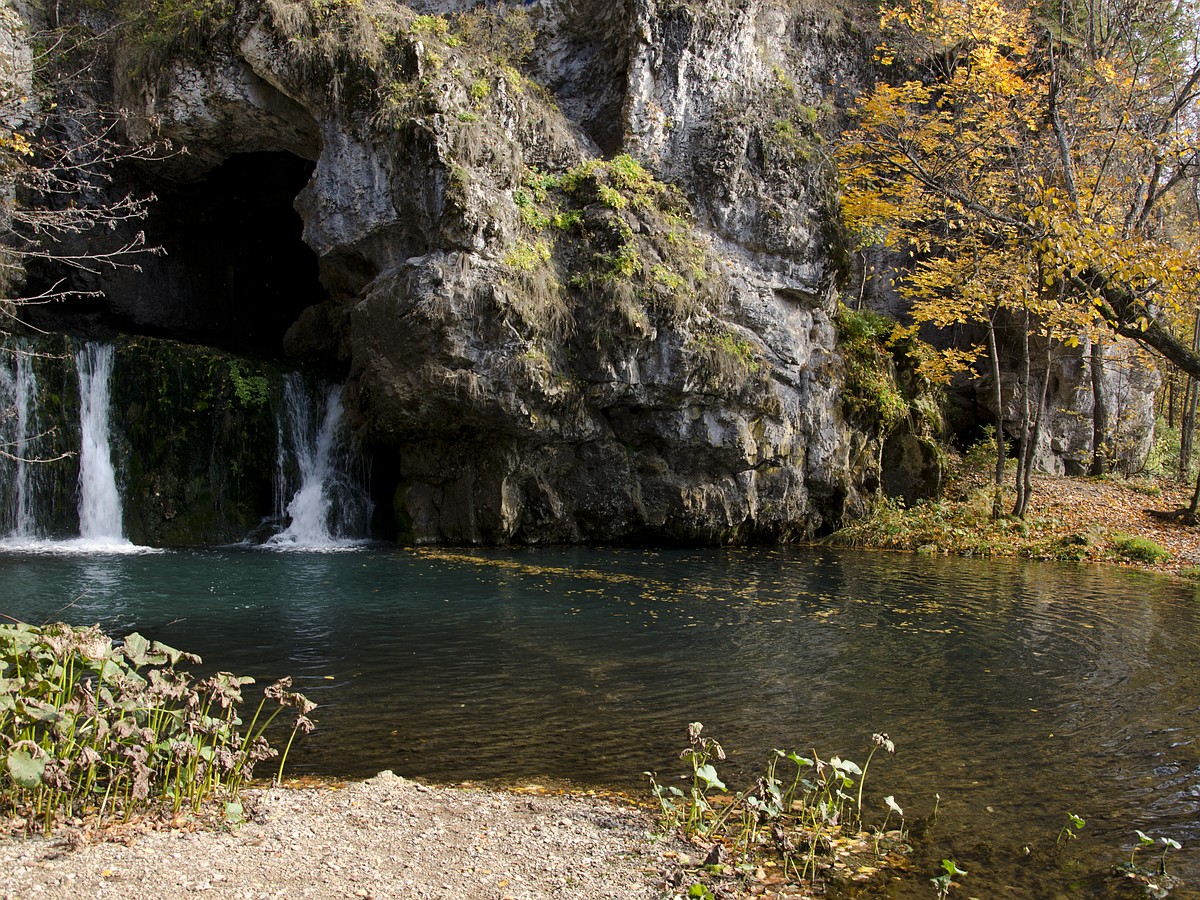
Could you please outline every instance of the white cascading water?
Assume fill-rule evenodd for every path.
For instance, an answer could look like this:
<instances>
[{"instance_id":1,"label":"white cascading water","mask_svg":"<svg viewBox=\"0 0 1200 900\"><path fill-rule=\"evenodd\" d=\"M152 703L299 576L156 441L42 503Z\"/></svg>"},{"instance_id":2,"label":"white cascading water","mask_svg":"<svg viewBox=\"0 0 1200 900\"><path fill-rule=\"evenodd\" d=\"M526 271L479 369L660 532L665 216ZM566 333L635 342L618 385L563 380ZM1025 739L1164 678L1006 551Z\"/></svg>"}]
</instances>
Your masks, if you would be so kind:
<instances>
[{"instance_id":1,"label":"white cascading water","mask_svg":"<svg viewBox=\"0 0 1200 900\"><path fill-rule=\"evenodd\" d=\"M111 346L89 343L77 352L75 358L79 379L81 444L79 457L78 506L81 539L84 543L100 545L129 545L123 536L121 503L112 462L109 438L109 383L112 370L113 355Z\"/></svg>"},{"instance_id":2,"label":"white cascading water","mask_svg":"<svg viewBox=\"0 0 1200 900\"><path fill-rule=\"evenodd\" d=\"M37 427L36 400L37 383L29 353L23 345L5 345L4 352L11 361L11 366L0 366L0 393L4 410L2 442L4 453L4 472L10 478L4 517L6 543L24 543L36 538L33 473L30 458L31 429Z\"/></svg>"},{"instance_id":3,"label":"white cascading water","mask_svg":"<svg viewBox=\"0 0 1200 900\"><path fill-rule=\"evenodd\" d=\"M17 351L14 387L15 434L13 444L15 475L15 504L11 537L20 540L30 540L36 538L36 527L32 467L30 452L31 427L36 427L36 405L37 384L31 357L27 352Z\"/></svg>"},{"instance_id":4,"label":"white cascading water","mask_svg":"<svg viewBox=\"0 0 1200 900\"><path fill-rule=\"evenodd\" d=\"M340 385L323 389L315 404L300 375L291 372L284 378L284 408L279 420L277 511L280 521L289 520L287 528L267 541L266 546L279 549L337 549L355 545L359 536L365 532L365 520L370 514L364 494L349 471L352 454L346 452L342 427L343 411ZM298 472L299 486L283 506L288 490L285 468L285 446L290 448Z\"/></svg>"}]
</instances>

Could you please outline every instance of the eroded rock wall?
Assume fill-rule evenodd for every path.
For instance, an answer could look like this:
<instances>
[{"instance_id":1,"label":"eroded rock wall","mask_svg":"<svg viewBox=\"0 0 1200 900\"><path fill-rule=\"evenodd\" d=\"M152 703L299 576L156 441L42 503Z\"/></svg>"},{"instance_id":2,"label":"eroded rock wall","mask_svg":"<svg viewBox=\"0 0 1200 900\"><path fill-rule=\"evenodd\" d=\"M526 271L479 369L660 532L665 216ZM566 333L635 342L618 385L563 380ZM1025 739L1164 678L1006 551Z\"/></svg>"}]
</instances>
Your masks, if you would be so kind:
<instances>
[{"instance_id":1,"label":"eroded rock wall","mask_svg":"<svg viewBox=\"0 0 1200 900\"><path fill-rule=\"evenodd\" d=\"M285 152L310 161L313 173L294 201L326 295L299 314L282 341L286 353L348 370L353 412L387 482L400 536L411 541L497 542L663 540L742 541L791 537L835 525L861 505L876 457L842 420L832 315L839 250L832 234L819 125L837 104L837 72L850 70L858 46L850 22L764 1L697 5L553 0L533 9L442 19L458 5L401 6L376 0L322 4L268 0L242 4L203 38L204 53L180 49L154 74L120 79L123 106L190 150L165 164L158 177L197 181L238 153ZM116 62L124 72L140 70L136 47Z\"/></svg>"}]
</instances>

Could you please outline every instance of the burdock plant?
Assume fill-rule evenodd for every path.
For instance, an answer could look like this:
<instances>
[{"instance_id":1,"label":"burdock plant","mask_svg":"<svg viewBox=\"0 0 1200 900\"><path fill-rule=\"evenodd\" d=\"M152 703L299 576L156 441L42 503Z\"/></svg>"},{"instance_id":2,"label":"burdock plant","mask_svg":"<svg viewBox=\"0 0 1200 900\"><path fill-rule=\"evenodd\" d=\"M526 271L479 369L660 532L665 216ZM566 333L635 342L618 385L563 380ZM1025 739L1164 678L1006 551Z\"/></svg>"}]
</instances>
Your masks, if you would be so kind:
<instances>
[{"instance_id":1,"label":"burdock plant","mask_svg":"<svg viewBox=\"0 0 1200 900\"><path fill-rule=\"evenodd\" d=\"M132 633L118 646L96 627L76 628L60 623L40 627L0 624L0 813L25 830L50 829L59 818L96 814L102 819L127 819L160 803L176 813L186 806L197 813L208 801L223 800L230 820L240 818L239 790L252 776L255 764L279 755L266 739L265 730L285 708L295 712L287 748L298 732L312 731L312 703L290 689L290 678L268 687L248 728L241 730L242 689L254 681L222 671L199 681L182 666L201 662L199 657ZM275 708L263 713L269 700Z\"/></svg>"},{"instance_id":2,"label":"burdock plant","mask_svg":"<svg viewBox=\"0 0 1200 900\"><path fill-rule=\"evenodd\" d=\"M817 858L827 856L837 841L842 847L854 842L863 827L862 780L876 750L894 751L894 745L885 733L873 735L873 747L863 767L834 755L823 761L813 749L808 756L776 749L768 761L765 773L756 778L752 786L733 796L719 811L713 806L714 792L728 791L712 762L726 759L720 743L703 735L700 722L688 725L688 747L679 755L690 763L691 772L681 777L690 783L690 789L660 784L653 773L646 773L660 808L660 829L665 833L678 829L687 840L716 841L726 850L753 855L764 847L781 857L785 878L791 871L798 879L817 877L820 869L830 867ZM892 795L884 799L889 817L893 812L901 817L901 839L903 831L903 812ZM876 855L887 823L885 818L883 828L877 830L875 843Z\"/></svg>"}]
</instances>

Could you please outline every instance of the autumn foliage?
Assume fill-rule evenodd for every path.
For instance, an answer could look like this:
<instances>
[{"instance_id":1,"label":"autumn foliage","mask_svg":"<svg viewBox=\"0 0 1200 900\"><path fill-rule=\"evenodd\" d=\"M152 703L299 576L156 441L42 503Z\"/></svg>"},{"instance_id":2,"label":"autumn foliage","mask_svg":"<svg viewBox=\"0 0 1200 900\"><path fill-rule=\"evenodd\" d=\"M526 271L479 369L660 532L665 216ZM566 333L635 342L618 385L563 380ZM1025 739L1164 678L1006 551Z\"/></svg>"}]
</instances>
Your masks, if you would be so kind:
<instances>
[{"instance_id":1,"label":"autumn foliage","mask_svg":"<svg viewBox=\"0 0 1200 900\"><path fill-rule=\"evenodd\" d=\"M1167 328L1196 309L1200 250L1197 240L1196 180L1200 173L1200 60L1197 35L1200 11L1191 0L1101 0L1089 5L1011 6L991 0L919 1L884 7L878 60L886 77L857 106L857 127L847 135L840 152L844 218L860 240L907 251L913 261L900 286L913 302L915 320L943 325L988 319L1001 307L1035 313L1047 332L1070 341L1098 322L1156 345L1155 327Z\"/></svg>"},{"instance_id":2,"label":"autumn foliage","mask_svg":"<svg viewBox=\"0 0 1200 900\"><path fill-rule=\"evenodd\" d=\"M931 377L945 377L986 351L1000 432L1005 429L996 327L1015 324L1024 328L1019 426L1008 430L1020 437L1017 515L1024 512L1032 458L1045 401L1031 375L1031 335L1044 354L1040 363L1048 374L1052 346L1091 343L1097 425L1094 452L1103 471L1102 343L1118 335L1138 340L1200 379L1200 358L1188 335L1200 295L1200 196L1200 8L1194 0L1051 0L1047 3L1006 3L993 0L903 0L883 6L877 60L884 77L856 105L857 126L845 135L838 153L844 219L861 246L885 246L906 256L896 281L915 323L946 327L971 323L985 336L973 353L943 356L925 367ZM1003 441L995 478L1003 479Z\"/></svg>"}]
</instances>

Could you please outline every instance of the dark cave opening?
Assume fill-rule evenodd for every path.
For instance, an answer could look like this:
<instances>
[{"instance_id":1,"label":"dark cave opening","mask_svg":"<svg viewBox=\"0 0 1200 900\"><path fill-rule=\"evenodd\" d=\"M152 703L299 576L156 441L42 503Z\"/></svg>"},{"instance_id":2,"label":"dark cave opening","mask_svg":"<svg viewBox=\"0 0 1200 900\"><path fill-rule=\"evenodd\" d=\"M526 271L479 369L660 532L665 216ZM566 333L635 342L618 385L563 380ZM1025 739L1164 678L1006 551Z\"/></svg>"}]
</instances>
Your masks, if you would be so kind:
<instances>
[{"instance_id":1,"label":"dark cave opening","mask_svg":"<svg viewBox=\"0 0 1200 900\"><path fill-rule=\"evenodd\" d=\"M330 299L320 280L317 256L302 240L303 222L292 204L312 175L314 163L286 151L235 154L219 165L190 180L169 180L146 168L121 173L116 186L137 196L155 195L146 219L135 226L145 232L146 245L162 252L140 255L136 268L100 269L94 273L68 273L71 288L102 293L102 298L86 296L31 309L30 322L41 328L104 336L106 332L139 333L203 344L248 356L270 359L283 358L283 335L306 308ZM33 271L30 283L54 284L63 273ZM129 240L116 234L110 240Z\"/></svg>"},{"instance_id":2,"label":"dark cave opening","mask_svg":"<svg viewBox=\"0 0 1200 900\"><path fill-rule=\"evenodd\" d=\"M155 311L163 328L182 337L247 355L281 357L284 333L306 307L329 299L319 280L317 257L302 241L303 222L292 204L311 176L314 163L283 151L236 154L197 180L157 189L159 198L146 225L147 237L166 251L163 261L170 292L166 307ZM140 308L134 318L145 319L145 311Z\"/></svg>"}]
</instances>

